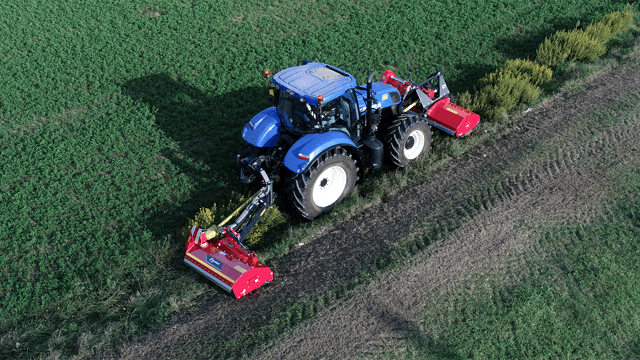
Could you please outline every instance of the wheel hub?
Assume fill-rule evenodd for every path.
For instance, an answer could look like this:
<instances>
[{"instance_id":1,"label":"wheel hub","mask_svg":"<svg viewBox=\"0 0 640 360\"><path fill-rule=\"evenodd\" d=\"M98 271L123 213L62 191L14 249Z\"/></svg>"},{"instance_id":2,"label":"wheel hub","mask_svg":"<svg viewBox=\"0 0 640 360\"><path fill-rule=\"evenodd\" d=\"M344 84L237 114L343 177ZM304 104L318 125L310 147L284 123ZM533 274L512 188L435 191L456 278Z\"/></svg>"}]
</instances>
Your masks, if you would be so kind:
<instances>
[{"instance_id":1,"label":"wheel hub","mask_svg":"<svg viewBox=\"0 0 640 360\"><path fill-rule=\"evenodd\" d=\"M411 149L414 145L415 141L414 137L410 137L407 140L406 144L405 142L405 149L407 150Z\"/></svg>"},{"instance_id":2,"label":"wheel hub","mask_svg":"<svg viewBox=\"0 0 640 360\"><path fill-rule=\"evenodd\" d=\"M313 187L312 197L315 204L319 207L327 207L335 203L342 196L347 184L347 172L340 166L335 165L326 169L320 174Z\"/></svg>"},{"instance_id":3,"label":"wheel hub","mask_svg":"<svg viewBox=\"0 0 640 360\"><path fill-rule=\"evenodd\" d=\"M417 158L422 152L424 148L425 144L425 137L424 133L420 130L416 129L409 134L404 147L404 155L408 160L412 160Z\"/></svg>"}]
</instances>

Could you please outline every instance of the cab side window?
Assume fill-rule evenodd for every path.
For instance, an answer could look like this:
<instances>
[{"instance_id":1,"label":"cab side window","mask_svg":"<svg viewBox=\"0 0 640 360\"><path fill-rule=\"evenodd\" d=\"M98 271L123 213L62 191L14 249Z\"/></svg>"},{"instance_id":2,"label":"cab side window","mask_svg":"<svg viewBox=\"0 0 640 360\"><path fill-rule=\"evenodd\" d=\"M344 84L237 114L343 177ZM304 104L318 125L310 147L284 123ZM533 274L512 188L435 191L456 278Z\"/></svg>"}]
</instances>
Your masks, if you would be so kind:
<instances>
[{"instance_id":1,"label":"cab side window","mask_svg":"<svg viewBox=\"0 0 640 360\"><path fill-rule=\"evenodd\" d=\"M358 115L357 114L357 107L354 105L355 101L355 97L352 90L349 90L343 95L329 102L322 106L323 126L331 128L339 129L351 135L349 136L360 135L353 132L356 131Z\"/></svg>"}]
</instances>

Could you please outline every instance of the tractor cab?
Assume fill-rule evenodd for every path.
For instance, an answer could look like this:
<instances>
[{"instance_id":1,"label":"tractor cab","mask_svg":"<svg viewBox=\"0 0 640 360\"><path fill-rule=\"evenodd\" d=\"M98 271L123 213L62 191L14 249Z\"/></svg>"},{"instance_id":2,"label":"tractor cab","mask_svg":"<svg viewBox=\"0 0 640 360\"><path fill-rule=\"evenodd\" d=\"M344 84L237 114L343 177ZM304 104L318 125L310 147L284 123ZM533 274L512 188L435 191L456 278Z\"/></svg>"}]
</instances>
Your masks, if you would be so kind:
<instances>
[{"instance_id":1,"label":"tractor cab","mask_svg":"<svg viewBox=\"0 0 640 360\"><path fill-rule=\"evenodd\" d=\"M321 63L305 63L305 64L287 69L277 73L273 79L274 86L270 88L270 93L282 126L287 130L297 136L334 130L342 131L356 142L361 138L363 120L367 107L367 90L365 85L358 86L355 77L335 67ZM372 110L378 110L391 107L400 103L401 99L400 94L396 88L383 82L373 82L372 87Z\"/></svg>"},{"instance_id":2,"label":"tractor cab","mask_svg":"<svg viewBox=\"0 0 640 360\"><path fill-rule=\"evenodd\" d=\"M308 133L321 132L335 130L342 131L351 136L357 138L359 134L359 112L354 91L350 89L343 94L326 103L324 101L317 105L311 105L302 98L297 98L292 91L288 90L283 92L279 90L276 96L276 110L282 125L292 133L300 135Z\"/></svg>"},{"instance_id":3,"label":"tractor cab","mask_svg":"<svg viewBox=\"0 0 640 360\"><path fill-rule=\"evenodd\" d=\"M273 80L274 87L269 90L273 93L272 101L275 106L278 117L283 127L290 132L298 136L310 133L316 133L334 130L340 131L357 138L359 134L358 125L360 116L359 107L356 95L353 89L356 85L356 81L353 76L337 68L321 63L308 63L303 65L287 69L276 74Z\"/></svg>"}]
</instances>

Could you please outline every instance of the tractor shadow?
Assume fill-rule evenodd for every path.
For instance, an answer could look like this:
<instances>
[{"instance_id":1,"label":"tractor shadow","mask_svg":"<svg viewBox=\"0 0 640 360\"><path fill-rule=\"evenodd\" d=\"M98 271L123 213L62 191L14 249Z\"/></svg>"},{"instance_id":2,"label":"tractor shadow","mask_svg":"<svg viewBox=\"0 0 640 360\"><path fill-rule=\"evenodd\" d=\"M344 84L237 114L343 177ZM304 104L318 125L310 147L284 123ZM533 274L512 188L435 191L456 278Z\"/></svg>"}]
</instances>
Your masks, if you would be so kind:
<instances>
[{"instance_id":1,"label":"tractor shadow","mask_svg":"<svg viewBox=\"0 0 640 360\"><path fill-rule=\"evenodd\" d=\"M236 201L241 195L248 196L252 190L245 185L239 183L236 178L236 155L240 153L242 142L241 133L244 126L256 113L272 105L267 101L264 87L256 86L218 95L211 95L189 84L187 80L173 77L164 72L130 80L120 85L124 94L146 105L155 118L156 126L174 143L160 152L156 157L167 159L177 168L179 175L188 177L190 185L189 198L176 200L179 205L158 205L147 217L145 228L153 232L154 238L159 239L171 234L176 251L174 265L182 270L183 245L186 240L181 236L182 228L187 225L187 218L194 218L201 207L227 206L231 201Z\"/></svg>"}]
</instances>

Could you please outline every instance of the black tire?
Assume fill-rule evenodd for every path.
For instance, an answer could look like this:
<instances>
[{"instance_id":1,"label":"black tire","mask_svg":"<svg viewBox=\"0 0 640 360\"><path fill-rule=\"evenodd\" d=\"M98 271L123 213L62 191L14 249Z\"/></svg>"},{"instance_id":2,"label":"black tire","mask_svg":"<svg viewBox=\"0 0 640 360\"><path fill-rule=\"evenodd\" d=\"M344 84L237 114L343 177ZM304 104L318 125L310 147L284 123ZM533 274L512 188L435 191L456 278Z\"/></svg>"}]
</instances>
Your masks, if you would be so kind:
<instances>
[{"instance_id":1,"label":"black tire","mask_svg":"<svg viewBox=\"0 0 640 360\"><path fill-rule=\"evenodd\" d=\"M387 156L391 163L397 168L404 168L426 155L431 148L432 135L430 126L426 120L420 117L413 115L402 115L393 121L388 128L385 139Z\"/></svg>"},{"instance_id":2,"label":"black tire","mask_svg":"<svg viewBox=\"0 0 640 360\"><path fill-rule=\"evenodd\" d=\"M346 150L338 147L323 153L303 172L299 174L294 174L288 179L287 188L289 199L295 208L304 218L312 220L321 215L329 212L339 203L351 194L358 179L356 162Z\"/></svg>"}]
</instances>

